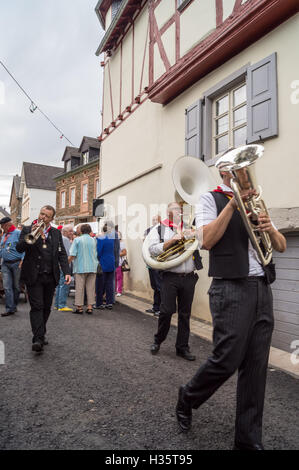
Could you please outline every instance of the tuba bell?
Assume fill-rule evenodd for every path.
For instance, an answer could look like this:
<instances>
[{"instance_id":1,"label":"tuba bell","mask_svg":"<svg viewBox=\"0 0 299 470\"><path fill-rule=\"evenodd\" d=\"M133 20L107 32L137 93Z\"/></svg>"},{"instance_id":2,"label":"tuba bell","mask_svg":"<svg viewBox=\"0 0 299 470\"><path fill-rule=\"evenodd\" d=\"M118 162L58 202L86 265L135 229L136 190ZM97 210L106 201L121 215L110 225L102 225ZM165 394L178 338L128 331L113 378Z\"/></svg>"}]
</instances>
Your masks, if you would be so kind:
<instances>
[{"instance_id":1,"label":"tuba bell","mask_svg":"<svg viewBox=\"0 0 299 470\"><path fill-rule=\"evenodd\" d=\"M190 207L190 213L187 228L192 228L192 223L194 219L194 213L193 206L198 203L200 197L204 192L208 191L214 187L215 182L209 169L202 161L195 157L187 156L179 158L175 163L172 172L172 177L175 190L175 201L182 204L188 204ZM188 259L198 247L199 241L197 238L183 239L154 259L150 254L149 247L151 239L150 232L145 239L142 248L143 259L148 266L154 269L161 270L167 270L177 266Z\"/></svg>"},{"instance_id":2,"label":"tuba bell","mask_svg":"<svg viewBox=\"0 0 299 470\"><path fill-rule=\"evenodd\" d=\"M232 172L234 176L231 181L231 187L235 196L239 211L252 244L262 265L264 266L268 265L272 257L272 245L268 232L259 231L257 224L257 220L260 214L264 213L268 215L268 211L264 202L261 198L262 194L262 188L256 185L251 166L255 163L257 159L261 158L264 152L264 147L260 145L246 145L230 151L226 153L218 159L215 165L219 170ZM249 196L247 201L243 201L241 194L242 190L249 190L256 189L258 194Z\"/></svg>"}]
</instances>

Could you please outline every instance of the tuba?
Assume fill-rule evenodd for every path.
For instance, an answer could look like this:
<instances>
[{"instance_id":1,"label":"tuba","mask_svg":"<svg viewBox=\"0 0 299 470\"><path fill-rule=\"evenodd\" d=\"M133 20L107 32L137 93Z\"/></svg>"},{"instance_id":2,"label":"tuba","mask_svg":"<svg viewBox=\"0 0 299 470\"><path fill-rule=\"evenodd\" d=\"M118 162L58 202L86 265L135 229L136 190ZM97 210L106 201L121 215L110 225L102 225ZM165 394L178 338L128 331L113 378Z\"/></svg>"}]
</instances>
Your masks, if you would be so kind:
<instances>
[{"instance_id":1,"label":"tuba","mask_svg":"<svg viewBox=\"0 0 299 470\"><path fill-rule=\"evenodd\" d=\"M268 233L259 231L257 224L257 219L262 212L268 215L268 211L264 202L261 198L263 189L255 184L254 177L251 166L258 159L264 154L264 147L260 145L246 145L230 151L221 156L217 161L215 165L219 170L233 172L234 176L231 181L231 187L235 196L239 211L252 244L262 265L264 266L268 265L272 257L272 244ZM249 190L255 188L259 194L249 196L247 201L243 201L241 194L242 190Z\"/></svg>"},{"instance_id":2,"label":"tuba","mask_svg":"<svg viewBox=\"0 0 299 470\"><path fill-rule=\"evenodd\" d=\"M195 157L185 156L180 158L175 162L172 173L172 177L175 190L175 201L182 204L188 204L190 207L190 213L187 228L191 228L194 217L194 213L193 206L198 202L201 195L210 190L215 186L215 182L209 169L202 161ZM151 268L159 270L167 270L177 266L188 259L198 247L200 241L196 238L184 239L178 242L173 246L155 258L150 255L149 248L151 239L150 232L145 239L142 248L142 255L145 262Z\"/></svg>"},{"instance_id":3,"label":"tuba","mask_svg":"<svg viewBox=\"0 0 299 470\"><path fill-rule=\"evenodd\" d=\"M41 221L37 223L29 234L25 235L24 239L26 243L30 245L35 244L39 237L41 236L40 229L44 229L46 226L46 224L42 221Z\"/></svg>"}]
</instances>

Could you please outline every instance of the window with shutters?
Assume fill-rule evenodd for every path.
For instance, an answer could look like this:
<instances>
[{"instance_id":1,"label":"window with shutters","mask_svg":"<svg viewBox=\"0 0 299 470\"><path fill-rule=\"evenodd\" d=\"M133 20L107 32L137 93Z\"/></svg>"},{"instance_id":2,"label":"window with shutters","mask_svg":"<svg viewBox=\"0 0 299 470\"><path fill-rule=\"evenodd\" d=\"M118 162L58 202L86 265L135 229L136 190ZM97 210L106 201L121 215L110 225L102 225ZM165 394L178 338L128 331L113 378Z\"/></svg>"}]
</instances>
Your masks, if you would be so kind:
<instances>
[{"instance_id":1,"label":"window with shutters","mask_svg":"<svg viewBox=\"0 0 299 470\"><path fill-rule=\"evenodd\" d=\"M213 107L213 143L213 157L227 150L231 147L237 147L246 144L247 134L247 112L246 89L246 84L244 83L229 90L220 96L214 99L212 109Z\"/></svg>"},{"instance_id":2,"label":"window with shutters","mask_svg":"<svg viewBox=\"0 0 299 470\"><path fill-rule=\"evenodd\" d=\"M277 79L277 63L276 52L254 64L247 64L205 92L202 97L186 109L185 154L203 159L209 166L214 165L220 153L231 147L236 147L248 144L260 142L278 135Z\"/></svg>"}]
</instances>

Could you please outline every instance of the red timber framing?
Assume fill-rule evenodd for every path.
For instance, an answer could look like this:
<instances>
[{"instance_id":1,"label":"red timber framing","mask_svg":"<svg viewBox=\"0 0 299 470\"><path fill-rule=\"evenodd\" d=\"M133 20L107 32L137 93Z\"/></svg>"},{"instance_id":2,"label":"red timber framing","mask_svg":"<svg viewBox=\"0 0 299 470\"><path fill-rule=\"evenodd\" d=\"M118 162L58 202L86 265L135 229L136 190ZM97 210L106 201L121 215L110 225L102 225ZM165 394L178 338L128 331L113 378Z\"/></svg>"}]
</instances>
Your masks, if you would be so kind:
<instances>
[{"instance_id":1,"label":"red timber framing","mask_svg":"<svg viewBox=\"0 0 299 470\"><path fill-rule=\"evenodd\" d=\"M175 12L169 20L159 29L155 15L155 10L163 0L126 0L123 11L115 23L112 30L106 33L107 37L98 52L106 52L105 60L100 63L105 67L105 80L109 80L112 120L108 127L103 130L99 140L104 140L111 133L125 120L148 98L153 102L164 104L168 103L193 84L272 30L299 11L299 0L249 0L242 5L242 0L235 0L232 14L223 22L223 0L207 0L215 2L216 28L212 33L181 58L180 43L180 17L193 2L206 0L191 0L182 8L175 8ZM139 90L139 94L134 97L134 21L147 5L149 20L144 50ZM122 67L123 63L122 44L124 38L132 27L132 103L123 103L122 96ZM115 51L120 46L121 61L120 72L120 102L118 116L114 115L111 89L112 84L108 66L111 50ZM171 65L163 44L163 34L175 23L175 64ZM154 47L156 43L162 61L165 67L165 72L158 80L154 81ZM143 87L144 73L144 68L147 46L149 50L149 66L148 87ZM102 5L107 7L109 1L103 0ZM176 7L178 0L173 0Z\"/></svg>"},{"instance_id":2,"label":"red timber framing","mask_svg":"<svg viewBox=\"0 0 299 470\"><path fill-rule=\"evenodd\" d=\"M180 39L180 16L195 0L191 0L182 11L177 11L159 31L154 13L161 0L149 0L150 37L149 56L149 86L148 95L152 102L164 104L169 102L194 83L256 41L293 15L299 11L299 0L249 0L242 6L242 0L236 0L232 14L223 22L223 0L208 0L215 1L216 13L216 30L181 58L179 49ZM171 68L163 46L162 35L175 21L176 31L176 62ZM154 81L154 46L156 42L166 71L158 80Z\"/></svg>"},{"instance_id":3,"label":"red timber framing","mask_svg":"<svg viewBox=\"0 0 299 470\"><path fill-rule=\"evenodd\" d=\"M105 45L105 59L101 62L101 66L104 67L104 83L108 80L109 88L106 88L106 94L108 91L108 96L106 96L106 105L110 106L112 121L108 126L102 129L102 134L97 138L102 142L146 100L148 99L147 94L148 87L144 87L144 75L146 52L148 48L149 26L149 21L148 23L141 68L140 81L138 76L138 93L135 97L135 58L135 23L136 19L143 10L147 2L138 1L128 1L127 4L131 6L132 10L129 10L132 14L130 18L126 17L121 33L119 29L115 31L115 35L113 36L113 40L109 37L108 41L109 47ZM124 38L131 29L132 33L132 43L131 58L132 68L131 91L131 100L128 104L123 102L123 62L125 58L123 54L123 42ZM112 91L116 85L115 81L118 77L112 77L110 70L110 58L112 54L112 44L113 46L113 51L120 50L119 96L119 107L116 111L113 101L113 95ZM102 112L102 122L104 127L104 116ZM104 91L103 94L103 99L102 103L104 103ZM133 19L133 9L135 14Z\"/></svg>"}]
</instances>

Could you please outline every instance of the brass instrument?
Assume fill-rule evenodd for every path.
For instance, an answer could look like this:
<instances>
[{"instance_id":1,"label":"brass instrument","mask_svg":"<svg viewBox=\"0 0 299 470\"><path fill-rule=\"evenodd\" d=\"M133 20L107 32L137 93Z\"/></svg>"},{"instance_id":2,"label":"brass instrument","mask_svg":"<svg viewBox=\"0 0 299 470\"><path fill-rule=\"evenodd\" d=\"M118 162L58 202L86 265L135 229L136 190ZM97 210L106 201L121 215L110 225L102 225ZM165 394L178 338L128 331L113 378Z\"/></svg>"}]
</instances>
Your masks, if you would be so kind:
<instances>
[{"instance_id":1,"label":"brass instrument","mask_svg":"<svg viewBox=\"0 0 299 470\"><path fill-rule=\"evenodd\" d=\"M210 190L215 186L215 182L208 167L202 161L197 158L189 156L185 156L178 159L173 167L172 176L173 182L175 189L175 198L178 203L182 204L187 203L191 207L189 219L187 227L192 229L192 223L194 219L194 215L193 206L198 202L201 195L205 192ZM142 251L143 259L147 265L154 269L163 270L167 270L177 266L189 258L198 247L200 241L196 238L184 238L155 258L150 255L149 250L151 231L145 239L143 244Z\"/></svg>"},{"instance_id":2,"label":"brass instrument","mask_svg":"<svg viewBox=\"0 0 299 470\"><path fill-rule=\"evenodd\" d=\"M25 235L24 239L26 243L31 245L35 243L39 238L41 235L40 230L45 228L46 226L45 222L41 221L37 223L29 234Z\"/></svg>"},{"instance_id":3,"label":"brass instrument","mask_svg":"<svg viewBox=\"0 0 299 470\"><path fill-rule=\"evenodd\" d=\"M260 186L256 186L251 166L255 161L263 155L264 151L264 147L260 145L246 145L230 151L219 158L215 165L219 170L231 172L235 175L230 184L235 196L239 211L252 244L257 253L259 260L263 266L268 265L272 257L272 245L269 234L258 229L257 222L258 217L262 213L269 215L265 203L261 198L262 190ZM245 201L242 200L242 190L249 190L251 189L256 189L258 194L247 197L249 198Z\"/></svg>"}]
</instances>

